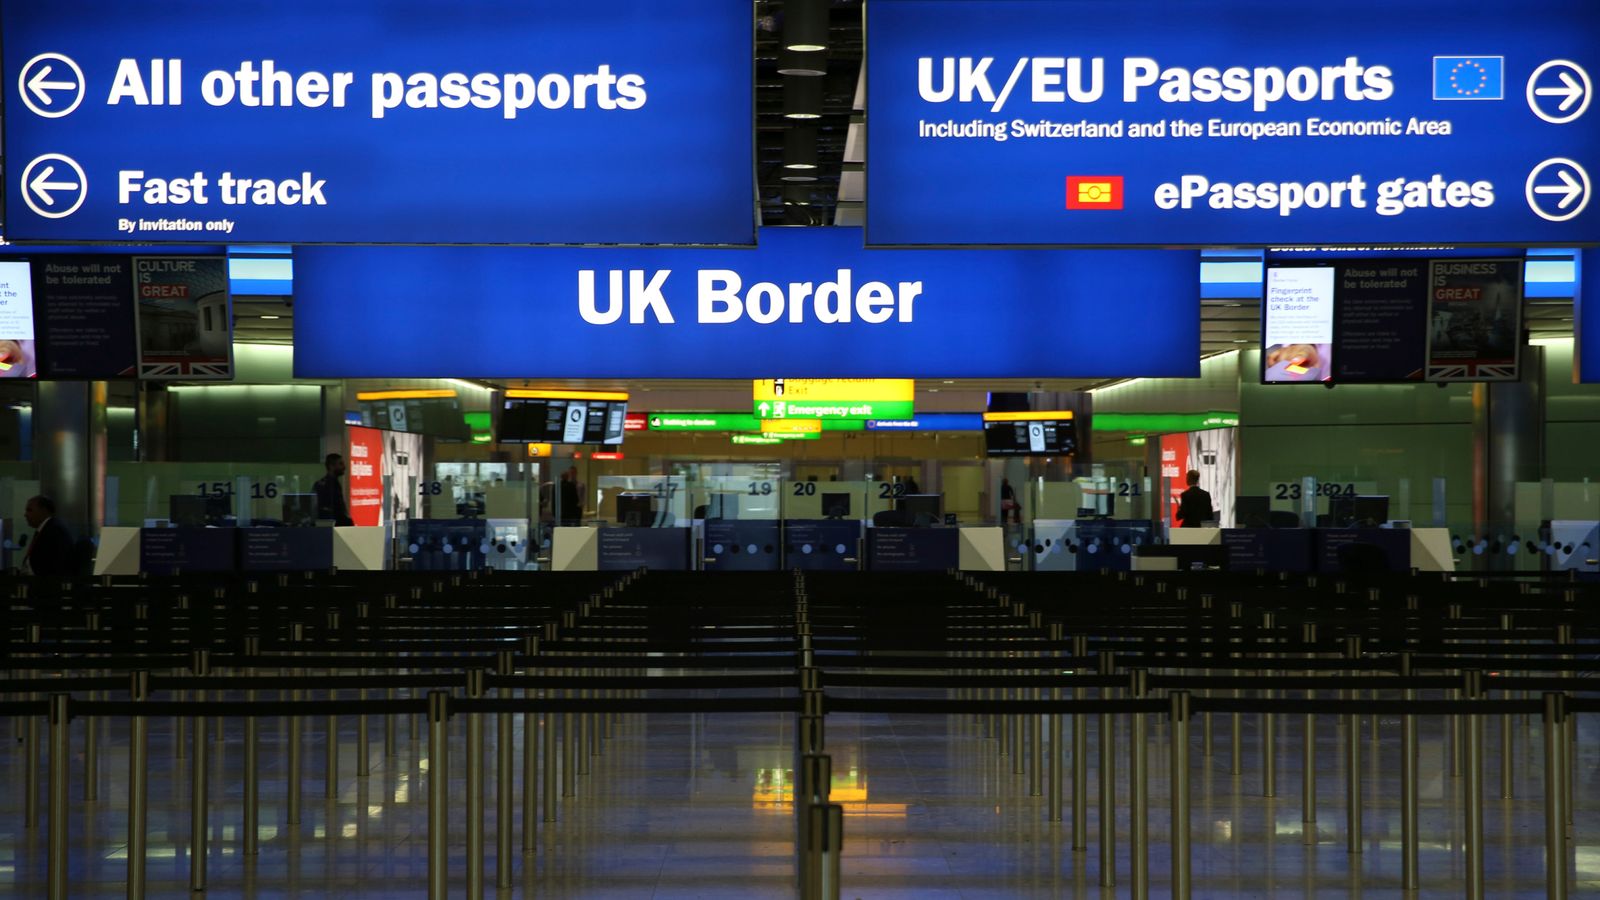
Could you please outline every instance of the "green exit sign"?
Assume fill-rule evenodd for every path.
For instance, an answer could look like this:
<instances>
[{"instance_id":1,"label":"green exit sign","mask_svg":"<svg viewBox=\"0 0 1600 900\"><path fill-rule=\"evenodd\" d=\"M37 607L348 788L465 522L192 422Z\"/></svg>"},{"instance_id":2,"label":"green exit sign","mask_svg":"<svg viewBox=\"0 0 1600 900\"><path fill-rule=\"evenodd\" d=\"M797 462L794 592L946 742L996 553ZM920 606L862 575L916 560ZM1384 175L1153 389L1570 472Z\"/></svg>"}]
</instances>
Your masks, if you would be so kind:
<instances>
[{"instance_id":1,"label":"green exit sign","mask_svg":"<svg viewBox=\"0 0 1600 900\"><path fill-rule=\"evenodd\" d=\"M906 419L914 418L914 402L909 400L850 400L828 401L792 400L758 400L754 406L755 416L760 419L777 419L798 418L832 420Z\"/></svg>"}]
</instances>

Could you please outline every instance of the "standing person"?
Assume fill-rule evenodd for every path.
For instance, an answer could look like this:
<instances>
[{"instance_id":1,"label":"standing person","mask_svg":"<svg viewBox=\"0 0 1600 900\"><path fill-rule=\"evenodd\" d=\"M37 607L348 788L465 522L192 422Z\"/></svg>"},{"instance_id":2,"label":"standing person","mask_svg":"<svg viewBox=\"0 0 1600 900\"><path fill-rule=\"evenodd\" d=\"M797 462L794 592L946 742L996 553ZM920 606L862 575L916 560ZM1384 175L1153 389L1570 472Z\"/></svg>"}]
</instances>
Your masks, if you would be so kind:
<instances>
[{"instance_id":1,"label":"standing person","mask_svg":"<svg viewBox=\"0 0 1600 900\"><path fill-rule=\"evenodd\" d=\"M575 526L580 524L582 511L581 502L581 495L576 475L576 467L565 469L560 478L558 496L558 512L560 524L564 526Z\"/></svg>"},{"instance_id":2,"label":"standing person","mask_svg":"<svg viewBox=\"0 0 1600 900\"><path fill-rule=\"evenodd\" d=\"M325 458L325 475L315 483L314 488L317 500L316 519L333 521L336 526L350 526L354 524L348 512L344 488L339 480L346 470L346 465L340 453L330 453Z\"/></svg>"},{"instance_id":3,"label":"standing person","mask_svg":"<svg viewBox=\"0 0 1600 900\"><path fill-rule=\"evenodd\" d=\"M1014 524L1020 524L1020 505L1017 501L1014 489L1007 478L1003 477L1000 490L1001 510L1001 524L1005 525L1008 512Z\"/></svg>"},{"instance_id":4,"label":"standing person","mask_svg":"<svg viewBox=\"0 0 1600 900\"><path fill-rule=\"evenodd\" d=\"M1213 511L1211 494L1199 487L1200 473L1195 470L1189 470L1186 476L1187 488L1180 496L1180 502L1176 517L1178 527L1200 527L1206 520L1213 520L1217 517Z\"/></svg>"},{"instance_id":5,"label":"standing person","mask_svg":"<svg viewBox=\"0 0 1600 900\"><path fill-rule=\"evenodd\" d=\"M28 525L34 528L35 532L28 544L24 556L23 566L34 575L59 577L73 574L73 539L64 526L55 516L56 508L54 501L43 495L28 499L24 512L24 517Z\"/></svg>"}]
</instances>

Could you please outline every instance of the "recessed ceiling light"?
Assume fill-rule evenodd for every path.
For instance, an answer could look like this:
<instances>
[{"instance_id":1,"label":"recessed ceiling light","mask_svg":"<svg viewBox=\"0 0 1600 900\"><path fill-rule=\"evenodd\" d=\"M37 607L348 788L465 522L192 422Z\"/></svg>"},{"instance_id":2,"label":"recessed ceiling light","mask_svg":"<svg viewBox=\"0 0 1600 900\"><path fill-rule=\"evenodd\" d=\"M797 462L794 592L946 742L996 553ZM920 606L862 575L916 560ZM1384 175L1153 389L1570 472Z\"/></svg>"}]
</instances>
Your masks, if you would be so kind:
<instances>
[{"instance_id":1,"label":"recessed ceiling light","mask_svg":"<svg viewBox=\"0 0 1600 900\"><path fill-rule=\"evenodd\" d=\"M274 320L282 318L277 315L263 315L259 318L266 320Z\"/></svg>"}]
</instances>

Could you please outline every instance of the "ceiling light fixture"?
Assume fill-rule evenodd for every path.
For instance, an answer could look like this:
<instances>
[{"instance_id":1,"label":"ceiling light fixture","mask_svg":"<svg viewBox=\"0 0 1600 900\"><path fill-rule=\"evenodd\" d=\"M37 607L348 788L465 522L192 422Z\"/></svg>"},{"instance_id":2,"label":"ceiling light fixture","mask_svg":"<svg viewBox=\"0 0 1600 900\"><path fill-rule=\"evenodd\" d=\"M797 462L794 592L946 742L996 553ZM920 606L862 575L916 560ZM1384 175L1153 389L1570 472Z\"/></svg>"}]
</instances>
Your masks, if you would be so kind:
<instances>
[{"instance_id":1,"label":"ceiling light fixture","mask_svg":"<svg viewBox=\"0 0 1600 900\"><path fill-rule=\"evenodd\" d=\"M813 170L818 168L817 139L816 129L811 127L791 127L784 133L783 168L787 170Z\"/></svg>"},{"instance_id":2,"label":"ceiling light fixture","mask_svg":"<svg viewBox=\"0 0 1600 900\"><path fill-rule=\"evenodd\" d=\"M827 50L829 31L829 14L830 0L785 0L782 48L802 52L818 52Z\"/></svg>"},{"instance_id":3,"label":"ceiling light fixture","mask_svg":"<svg viewBox=\"0 0 1600 900\"><path fill-rule=\"evenodd\" d=\"M823 112L823 79L809 77L784 77L783 115L790 119L816 119L821 117Z\"/></svg>"},{"instance_id":4,"label":"ceiling light fixture","mask_svg":"<svg viewBox=\"0 0 1600 900\"><path fill-rule=\"evenodd\" d=\"M827 54L818 52L803 52L783 48L779 50L777 73L785 76L818 77L826 75Z\"/></svg>"}]
</instances>

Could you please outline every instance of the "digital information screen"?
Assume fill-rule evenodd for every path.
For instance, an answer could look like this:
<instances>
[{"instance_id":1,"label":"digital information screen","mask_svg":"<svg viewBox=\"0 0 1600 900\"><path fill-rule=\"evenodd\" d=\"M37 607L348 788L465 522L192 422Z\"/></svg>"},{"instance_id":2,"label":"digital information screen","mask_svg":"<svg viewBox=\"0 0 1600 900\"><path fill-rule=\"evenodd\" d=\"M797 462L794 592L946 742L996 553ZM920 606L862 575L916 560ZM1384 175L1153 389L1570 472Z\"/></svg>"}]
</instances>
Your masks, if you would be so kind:
<instances>
[{"instance_id":1,"label":"digital information screen","mask_svg":"<svg viewBox=\"0 0 1600 900\"><path fill-rule=\"evenodd\" d=\"M442 398L403 398L359 400L362 426L397 432L432 436L452 440L469 440L471 435L456 397Z\"/></svg>"},{"instance_id":2,"label":"digital information screen","mask_svg":"<svg viewBox=\"0 0 1600 900\"><path fill-rule=\"evenodd\" d=\"M498 438L502 443L622 444L625 429L626 401L509 398L503 401Z\"/></svg>"},{"instance_id":3,"label":"digital information screen","mask_svg":"<svg viewBox=\"0 0 1600 900\"><path fill-rule=\"evenodd\" d=\"M1331 380L1333 370L1334 292L1336 271L1331 267L1276 267L1268 269L1265 287L1262 379L1263 383L1319 383Z\"/></svg>"},{"instance_id":4,"label":"digital information screen","mask_svg":"<svg viewBox=\"0 0 1600 900\"><path fill-rule=\"evenodd\" d=\"M1076 448L1075 425L1069 416L1064 418L1044 418L1022 419L1015 418L995 419L986 417L984 424L986 453L990 456L1059 456L1072 455Z\"/></svg>"},{"instance_id":5,"label":"digital information screen","mask_svg":"<svg viewBox=\"0 0 1600 900\"><path fill-rule=\"evenodd\" d=\"M30 264L25 261L0 262L0 378L30 378L37 376L37 362L35 352L34 314Z\"/></svg>"}]
</instances>

